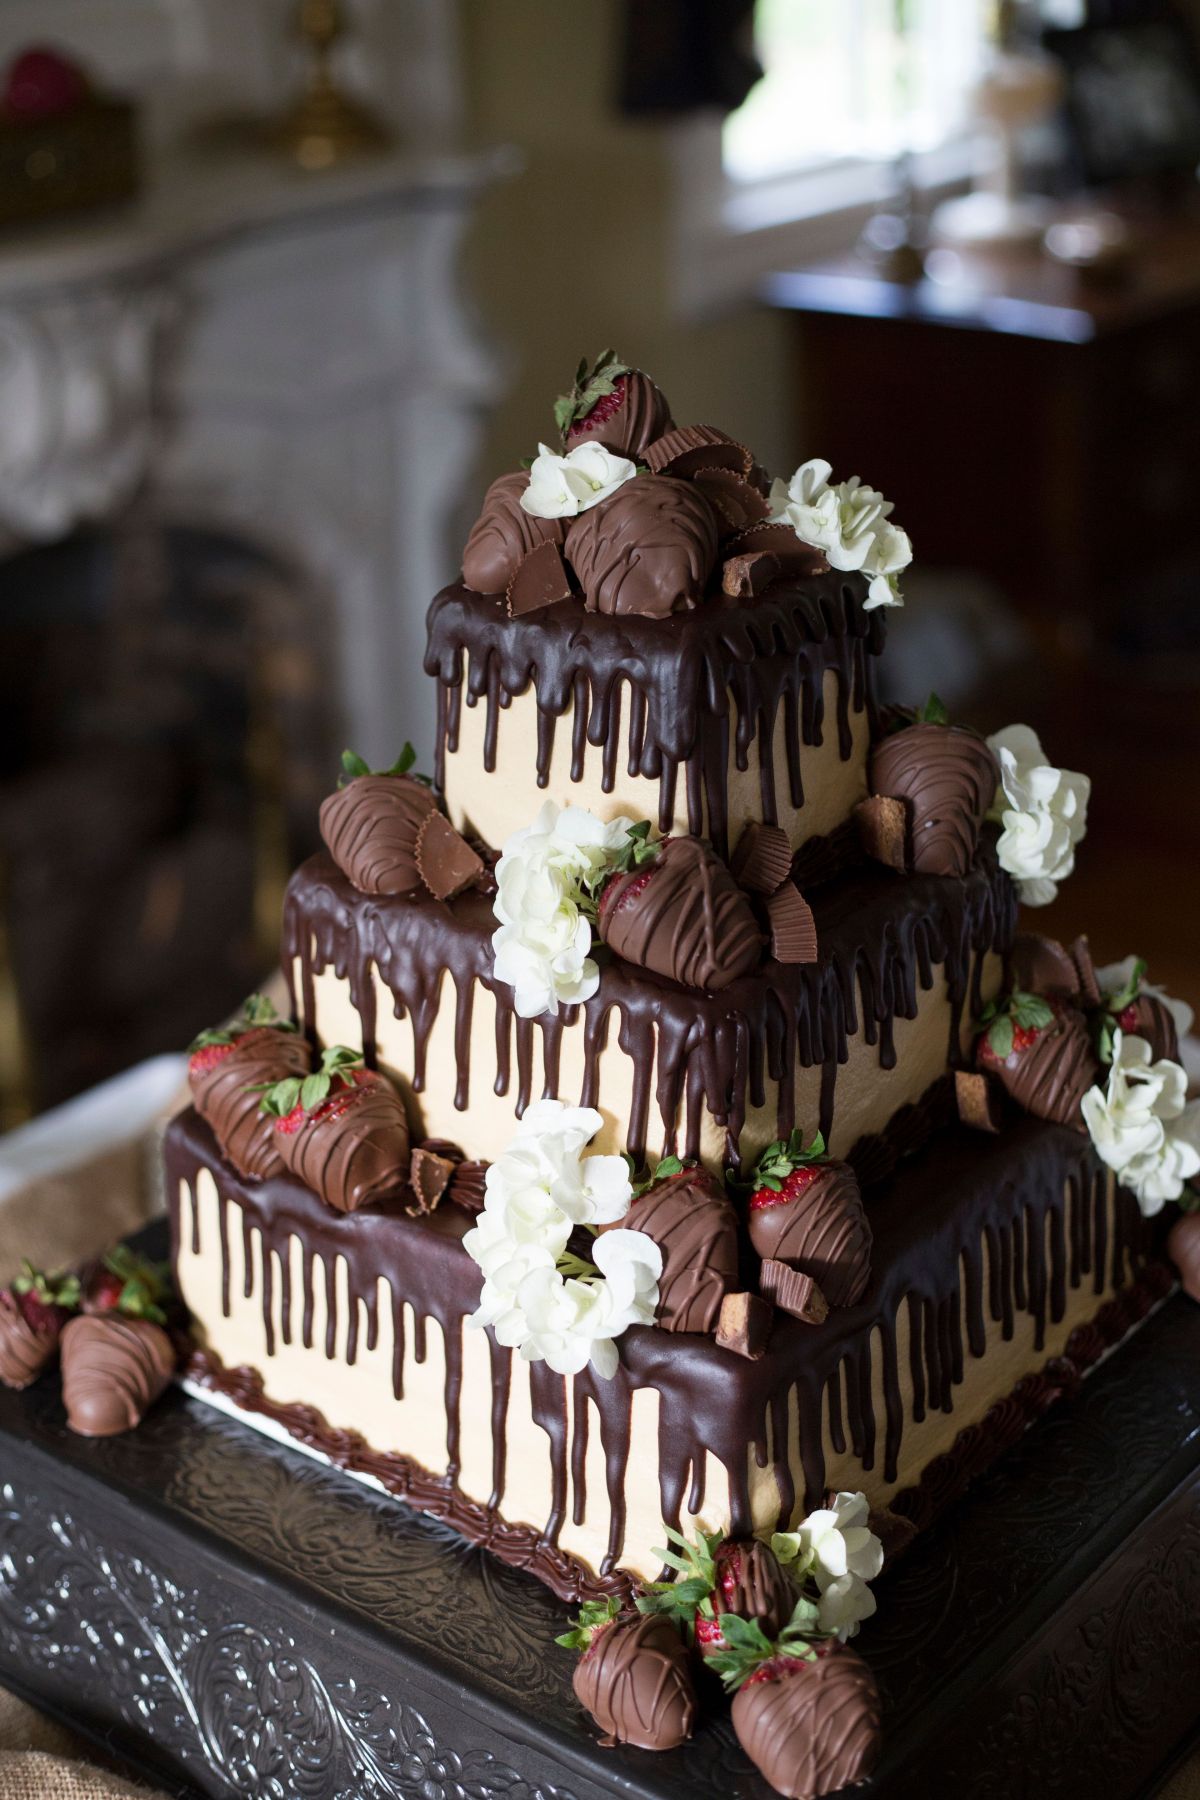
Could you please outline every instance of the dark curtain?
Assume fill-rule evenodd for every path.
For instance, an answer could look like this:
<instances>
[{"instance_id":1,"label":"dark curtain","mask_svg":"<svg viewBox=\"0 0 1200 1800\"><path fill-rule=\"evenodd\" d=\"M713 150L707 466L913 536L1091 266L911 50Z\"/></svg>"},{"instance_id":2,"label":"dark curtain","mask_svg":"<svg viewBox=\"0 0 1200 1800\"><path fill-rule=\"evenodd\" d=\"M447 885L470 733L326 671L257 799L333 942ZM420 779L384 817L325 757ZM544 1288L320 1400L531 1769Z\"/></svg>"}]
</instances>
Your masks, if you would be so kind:
<instances>
[{"instance_id":1,"label":"dark curtain","mask_svg":"<svg viewBox=\"0 0 1200 1800\"><path fill-rule=\"evenodd\" d=\"M754 0L625 0L623 50L619 92L620 111L629 116L676 115L714 107L726 113L739 106L763 72L753 49Z\"/></svg>"}]
</instances>

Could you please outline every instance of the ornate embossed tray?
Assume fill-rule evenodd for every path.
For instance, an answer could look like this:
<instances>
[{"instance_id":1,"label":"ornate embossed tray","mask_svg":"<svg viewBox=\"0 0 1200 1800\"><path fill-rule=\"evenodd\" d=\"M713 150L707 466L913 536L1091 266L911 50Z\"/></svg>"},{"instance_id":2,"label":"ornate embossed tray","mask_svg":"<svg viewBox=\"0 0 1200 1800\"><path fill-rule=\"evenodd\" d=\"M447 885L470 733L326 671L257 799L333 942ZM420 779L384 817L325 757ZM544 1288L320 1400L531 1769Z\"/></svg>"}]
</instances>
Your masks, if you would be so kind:
<instances>
[{"instance_id":1,"label":"ornate embossed tray","mask_svg":"<svg viewBox=\"0 0 1200 1800\"><path fill-rule=\"evenodd\" d=\"M642 1800L768 1800L723 1718L677 1753L604 1750L570 1693L571 1658L552 1645L565 1611L536 1581L465 1545L441 1526L184 1396L172 1392L134 1435L92 1443L67 1433L55 1378L19 1395L0 1390L0 1681L69 1722L172 1793L256 1800L588 1800L615 1794ZM1077 1397L1056 1407L878 1583L879 1612L857 1639L885 1693L886 1755L865 1796L1129 1796L1152 1793L1200 1727L1196 1618L1200 1617L1200 1309L1176 1295L1088 1380Z\"/></svg>"}]
</instances>

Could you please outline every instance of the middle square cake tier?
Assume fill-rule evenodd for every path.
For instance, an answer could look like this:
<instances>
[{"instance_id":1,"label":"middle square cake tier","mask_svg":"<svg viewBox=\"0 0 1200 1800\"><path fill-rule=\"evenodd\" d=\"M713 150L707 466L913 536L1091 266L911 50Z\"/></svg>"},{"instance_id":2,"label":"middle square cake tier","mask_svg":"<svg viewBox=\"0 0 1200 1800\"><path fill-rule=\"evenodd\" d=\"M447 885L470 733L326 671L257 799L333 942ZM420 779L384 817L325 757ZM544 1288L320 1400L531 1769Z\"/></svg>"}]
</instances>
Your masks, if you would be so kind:
<instances>
[{"instance_id":1,"label":"middle square cake tier","mask_svg":"<svg viewBox=\"0 0 1200 1800\"><path fill-rule=\"evenodd\" d=\"M510 987L495 978L491 940L495 924L489 897L472 892L453 900L368 898L353 888L325 855L312 858L292 878L285 904L283 957L297 1017L322 1044L349 1044L397 1078L422 1136L456 1142L473 1160L493 1161L509 1142L525 1105L543 1095L597 1108L605 1120L597 1150L697 1156L713 1169L752 1163L763 1146L799 1126L809 1138L819 1127L833 1155L876 1161L879 1148L919 1139L948 1070L962 1060L972 1020L998 988L1015 927L1014 893L986 840L966 878L914 877L901 883L886 871L856 871L813 896L820 951L817 963L801 968L770 962L715 994L691 988L610 957L602 967L599 990L590 1001L530 1020L516 1016Z\"/></svg>"}]
</instances>

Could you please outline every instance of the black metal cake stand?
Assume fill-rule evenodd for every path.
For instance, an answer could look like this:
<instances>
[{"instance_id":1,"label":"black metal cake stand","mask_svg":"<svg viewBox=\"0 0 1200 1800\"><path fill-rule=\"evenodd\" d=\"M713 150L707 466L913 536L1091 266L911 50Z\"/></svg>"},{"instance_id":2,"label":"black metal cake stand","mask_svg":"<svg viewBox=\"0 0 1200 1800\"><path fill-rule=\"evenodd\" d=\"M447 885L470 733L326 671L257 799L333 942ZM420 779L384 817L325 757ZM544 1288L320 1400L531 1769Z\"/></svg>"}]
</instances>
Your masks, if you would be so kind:
<instances>
[{"instance_id":1,"label":"black metal cake stand","mask_svg":"<svg viewBox=\"0 0 1200 1800\"><path fill-rule=\"evenodd\" d=\"M90 1442L68 1433L54 1376L21 1395L0 1391L0 1680L174 1794L278 1800L590 1800L767 1800L770 1792L740 1752L720 1703L693 1743L668 1755L602 1748L571 1692L572 1657L552 1644L566 1613L547 1590L394 1501L174 1391L128 1437ZM885 1695L886 1753L866 1796L1094 1797L1151 1794L1200 1727L1200 1308L1176 1295L1088 1379L1079 1395L1053 1409L877 1583L879 1610L857 1641Z\"/></svg>"}]
</instances>

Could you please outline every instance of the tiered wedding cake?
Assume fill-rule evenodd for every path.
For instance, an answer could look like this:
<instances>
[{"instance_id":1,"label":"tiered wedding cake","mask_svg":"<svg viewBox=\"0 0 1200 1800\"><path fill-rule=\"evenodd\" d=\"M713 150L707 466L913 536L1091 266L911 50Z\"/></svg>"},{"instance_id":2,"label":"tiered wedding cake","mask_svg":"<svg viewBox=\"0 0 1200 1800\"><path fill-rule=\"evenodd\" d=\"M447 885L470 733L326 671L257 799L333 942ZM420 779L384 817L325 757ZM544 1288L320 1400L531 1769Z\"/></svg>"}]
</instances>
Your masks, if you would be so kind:
<instances>
[{"instance_id":1,"label":"tiered wedding cake","mask_svg":"<svg viewBox=\"0 0 1200 1800\"><path fill-rule=\"evenodd\" d=\"M1147 1220L1198 1166L1195 1119L1184 1108L1172 1010L1130 969L1095 972L1085 946L1016 935L1017 902L1051 898L1084 831L1087 781L1049 766L1032 732L1017 725L988 742L949 723L935 700L916 713L879 707L872 675L910 547L878 494L814 461L773 484L747 449L711 426L676 426L655 384L607 356L558 402L561 447L493 483L465 550L462 578L431 605L426 660L440 720L431 785L400 764L376 775L353 758L320 816L326 849L294 875L284 911L284 962L299 1032L254 1013L199 1045L191 1065L196 1108L172 1124L167 1149L176 1277L194 1324L194 1388L390 1489L585 1606L578 1691L619 1738L675 1742L692 1721L672 1614L746 1618L772 1651L715 1628L748 1749L786 1793L814 1792L863 1773L876 1729L868 1676L841 1643L868 1610L881 1536L918 1523L1140 1317L1162 1286ZM809 1671L807 1694L857 1722L806 1764L771 1710L792 1660ZM694 1540L674 1595L657 1587L666 1527ZM740 1587L713 1572L740 1543Z\"/></svg>"}]
</instances>

